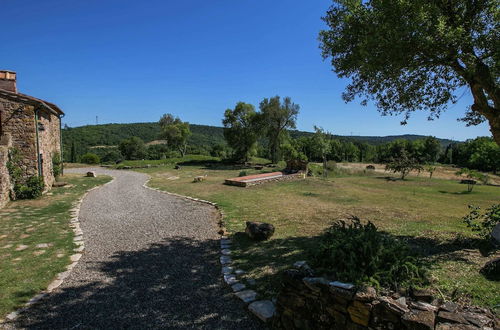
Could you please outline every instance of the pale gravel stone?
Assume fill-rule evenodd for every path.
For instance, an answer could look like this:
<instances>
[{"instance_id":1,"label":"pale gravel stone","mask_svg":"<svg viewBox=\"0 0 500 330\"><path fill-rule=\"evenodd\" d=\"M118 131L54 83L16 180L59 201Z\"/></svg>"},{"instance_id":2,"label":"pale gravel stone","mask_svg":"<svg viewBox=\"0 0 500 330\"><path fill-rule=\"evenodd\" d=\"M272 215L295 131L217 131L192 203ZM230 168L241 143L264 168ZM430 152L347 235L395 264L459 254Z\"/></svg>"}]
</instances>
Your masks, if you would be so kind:
<instances>
[{"instance_id":1,"label":"pale gravel stone","mask_svg":"<svg viewBox=\"0 0 500 330\"><path fill-rule=\"evenodd\" d=\"M268 322L274 316L275 312L275 306L272 301L268 300L262 300L260 301L255 301L251 303L248 307L249 310L260 319L265 322Z\"/></svg>"},{"instance_id":2,"label":"pale gravel stone","mask_svg":"<svg viewBox=\"0 0 500 330\"><path fill-rule=\"evenodd\" d=\"M20 244L22 245L18 245L18 247L14 250L17 251L22 251L28 248L30 246L26 245Z\"/></svg>"},{"instance_id":3,"label":"pale gravel stone","mask_svg":"<svg viewBox=\"0 0 500 330\"><path fill-rule=\"evenodd\" d=\"M225 274L231 274L233 271L233 267L228 266L224 266L223 268L222 266L222 273Z\"/></svg>"},{"instance_id":4,"label":"pale gravel stone","mask_svg":"<svg viewBox=\"0 0 500 330\"><path fill-rule=\"evenodd\" d=\"M231 263L232 261L232 259L228 256L221 256L220 258L220 262L222 265L226 265Z\"/></svg>"},{"instance_id":5,"label":"pale gravel stone","mask_svg":"<svg viewBox=\"0 0 500 330\"><path fill-rule=\"evenodd\" d=\"M240 283L235 283L237 284L233 284L231 287L234 292L236 292L244 290L247 287L244 284Z\"/></svg>"},{"instance_id":6,"label":"pale gravel stone","mask_svg":"<svg viewBox=\"0 0 500 330\"><path fill-rule=\"evenodd\" d=\"M66 268L72 272L58 288L18 317L14 324L17 328L64 329L160 328L177 329L193 328L202 329L262 329L261 325L247 315L241 304L235 304L229 289L220 279L221 270L218 258L220 241L217 213L211 206L151 190L143 187L147 175L130 171L113 171L91 168L99 174L110 174L116 177L114 181L90 192L82 203L79 218L83 237L77 237L75 244L82 244L85 239L85 253L78 263L73 263ZM68 169L67 172L84 172L88 169Z\"/></svg>"},{"instance_id":7,"label":"pale gravel stone","mask_svg":"<svg viewBox=\"0 0 500 330\"><path fill-rule=\"evenodd\" d=\"M63 283L63 280L59 279L57 279L50 283L48 287L47 286L47 291L50 292L57 288L58 287Z\"/></svg>"},{"instance_id":8,"label":"pale gravel stone","mask_svg":"<svg viewBox=\"0 0 500 330\"><path fill-rule=\"evenodd\" d=\"M244 302L247 303L249 303L255 300L257 295L257 294L255 291L251 290L243 290L245 291L236 292L235 295Z\"/></svg>"},{"instance_id":9,"label":"pale gravel stone","mask_svg":"<svg viewBox=\"0 0 500 330\"><path fill-rule=\"evenodd\" d=\"M239 282L236 277L235 275L231 274L226 274L228 275L224 275L224 279L225 281L228 285L232 285Z\"/></svg>"},{"instance_id":10,"label":"pale gravel stone","mask_svg":"<svg viewBox=\"0 0 500 330\"><path fill-rule=\"evenodd\" d=\"M79 253L71 255L70 259L72 262L76 262L79 261L82 256L82 254Z\"/></svg>"},{"instance_id":11,"label":"pale gravel stone","mask_svg":"<svg viewBox=\"0 0 500 330\"><path fill-rule=\"evenodd\" d=\"M221 252L222 255L231 255L231 250L229 249L222 249Z\"/></svg>"},{"instance_id":12,"label":"pale gravel stone","mask_svg":"<svg viewBox=\"0 0 500 330\"><path fill-rule=\"evenodd\" d=\"M350 283L346 283L337 281L332 281L334 282L329 282L330 286L332 286L340 288L347 290L350 290L354 288L354 285Z\"/></svg>"}]
</instances>

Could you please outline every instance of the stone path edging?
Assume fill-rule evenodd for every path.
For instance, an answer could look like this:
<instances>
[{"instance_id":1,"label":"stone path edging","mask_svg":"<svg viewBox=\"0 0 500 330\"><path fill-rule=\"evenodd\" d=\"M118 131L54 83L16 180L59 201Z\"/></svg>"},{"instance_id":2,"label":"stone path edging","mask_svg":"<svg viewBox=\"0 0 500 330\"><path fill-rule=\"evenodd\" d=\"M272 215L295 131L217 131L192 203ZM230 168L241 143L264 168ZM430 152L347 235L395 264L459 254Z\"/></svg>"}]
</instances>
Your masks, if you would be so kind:
<instances>
[{"instance_id":1,"label":"stone path edging","mask_svg":"<svg viewBox=\"0 0 500 330\"><path fill-rule=\"evenodd\" d=\"M201 199L161 190L161 189L147 186L151 178L148 174L149 179L143 184L145 188L169 195L213 206L218 212L220 216L219 227L221 228L220 249L221 251L220 262L222 269L222 276L224 281L232 290L235 297L240 299L246 306L250 312L254 314L257 318L265 323L269 322L274 317L275 311L275 302L268 300L257 300L258 293L253 290L247 289L245 284L241 283L238 278L240 276L245 274L245 271L239 269L235 270L231 266L232 260L230 256L231 252L232 240L226 236L227 231L225 229L223 220L224 214L220 207L216 203Z\"/></svg>"},{"instance_id":2,"label":"stone path edging","mask_svg":"<svg viewBox=\"0 0 500 330\"><path fill-rule=\"evenodd\" d=\"M86 191L81 198L77 200L69 211L71 216L70 225L74 233L73 241L78 247L74 248L72 252L77 252L70 256L71 263L66 266L66 271L57 274L55 279L48 285L46 289L33 297L22 307L10 313L6 317L6 321L13 321L23 312L30 308L34 304L38 302L54 290L59 287L70 274L73 269L77 264L82 256L85 248L83 237L83 233L80 227L79 216L81 205L86 196L92 191L112 183L116 179L112 176L112 180L104 184L96 186ZM5 323L0 320L0 324Z\"/></svg>"}]
</instances>

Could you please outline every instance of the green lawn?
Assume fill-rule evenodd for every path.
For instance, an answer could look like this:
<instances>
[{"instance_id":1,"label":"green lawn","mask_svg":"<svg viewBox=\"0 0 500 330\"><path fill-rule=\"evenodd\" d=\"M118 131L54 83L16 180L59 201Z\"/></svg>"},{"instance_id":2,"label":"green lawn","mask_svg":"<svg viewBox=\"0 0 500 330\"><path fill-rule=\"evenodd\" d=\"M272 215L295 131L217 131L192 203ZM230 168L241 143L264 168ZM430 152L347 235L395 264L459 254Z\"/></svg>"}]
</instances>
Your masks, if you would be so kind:
<instances>
[{"instance_id":1,"label":"green lawn","mask_svg":"<svg viewBox=\"0 0 500 330\"><path fill-rule=\"evenodd\" d=\"M4 208L0 210L0 319L7 314L25 303L32 297L46 288L58 273L64 271L66 266L70 263L69 257L76 246L73 242L73 232L69 225L70 215L70 210L75 202L89 189L107 182L111 179L105 176L100 176L96 178L85 178L80 175L66 174L63 179L70 185L59 188L55 188L49 193L36 200L28 200L11 202Z\"/></svg>"},{"instance_id":2,"label":"green lawn","mask_svg":"<svg viewBox=\"0 0 500 330\"><path fill-rule=\"evenodd\" d=\"M314 178L242 188L224 185L225 178L238 176L242 168L212 164L208 167L198 166L183 166L181 171L166 167L140 170L151 175L150 185L168 191L204 199L218 203L224 211L226 228L233 234L236 243L235 264L248 272L248 276L257 280L258 291L270 296L276 294L278 287L278 273L298 260L307 259L308 251L316 247L318 235L335 220L355 215L366 221L370 220L383 230L407 239L410 244L427 256L434 266L431 272L432 288L438 288L445 295L456 300L464 300L490 307L500 304L500 282L487 281L476 272L489 259L480 254L471 233L462 222L461 217L468 213L467 204L473 204L485 207L499 201L500 188L492 186L476 186L471 194L465 193L467 187L451 180L410 177L407 181L387 181L382 174L354 175L324 179ZM276 233L270 241L259 243L250 242L241 232L245 230L245 221L257 221L270 222L276 226ZM207 175L206 181L193 184L193 178L199 175ZM244 169L249 174L260 172L252 169Z\"/></svg>"}]
</instances>

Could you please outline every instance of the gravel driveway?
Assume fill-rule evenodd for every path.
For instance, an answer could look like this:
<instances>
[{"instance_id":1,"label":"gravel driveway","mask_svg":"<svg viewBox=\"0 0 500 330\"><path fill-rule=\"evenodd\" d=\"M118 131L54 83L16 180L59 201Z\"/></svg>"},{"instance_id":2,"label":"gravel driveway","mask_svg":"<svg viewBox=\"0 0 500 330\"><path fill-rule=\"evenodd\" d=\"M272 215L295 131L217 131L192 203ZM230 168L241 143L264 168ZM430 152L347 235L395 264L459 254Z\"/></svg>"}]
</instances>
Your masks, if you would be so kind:
<instances>
[{"instance_id":1,"label":"gravel driveway","mask_svg":"<svg viewBox=\"0 0 500 330\"><path fill-rule=\"evenodd\" d=\"M21 315L14 325L19 328L71 329L160 328L180 329L191 328L218 329L253 329L261 327L257 320L249 316L222 281L218 262L219 244L215 210L209 206L160 193L143 187L148 176L136 172L93 169L99 174L106 174L115 177L115 181L89 193L81 206L80 219L86 247L83 257L63 284L46 298ZM74 169L66 171L82 173L90 169Z\"/></svg>"}]
</instances>

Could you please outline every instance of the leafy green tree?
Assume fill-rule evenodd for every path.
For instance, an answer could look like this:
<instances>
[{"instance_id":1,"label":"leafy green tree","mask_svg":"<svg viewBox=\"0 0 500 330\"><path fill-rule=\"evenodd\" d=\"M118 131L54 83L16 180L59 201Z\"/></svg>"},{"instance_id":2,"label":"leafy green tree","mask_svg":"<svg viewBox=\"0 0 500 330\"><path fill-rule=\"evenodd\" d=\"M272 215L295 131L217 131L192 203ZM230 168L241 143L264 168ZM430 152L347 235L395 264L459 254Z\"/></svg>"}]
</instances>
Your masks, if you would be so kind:
<instances>
[{"instance_id":1,"label":"leafy green tree","mask_svg":"<svg viewBox=\"0 0 500 330\"><path fill-rule=\"evenodd\" d=\"M331 145L329 142L327 134L321 127L314 126L315 133L313 138L314 142L314 146L317 151L318 154L321 155L323 166L323 176L326 178L328 175L327 170L327 156L330 151Z\"/></svg>"},{"instance_id":2,"label":"leafy green tree","mask_svg":"<svg viewBox=\"0 0 500 330\"><path fill-rule=\"evenodd\" d=\"M404 180L407 175L413 170L421 171L422 167L415 158L413 158L408 155L407 151L403 149L403 150L399 157L393 159L386 165L386 169L395 173L401 173L401 179Z\"/></svg>"},{"instance_id":3,"label":"leafy green tree","mask_svg":"<svg viewBox=\"0 0 500 330\"><path fill-rule=\"evenodd\" d=\"M99 156L93 153L87 153L83 155L82 155L80 159L80 162L86 164L98 164L100 163L100 159Z\"/></svg>"},{"instance_id":4,"label":"leafy green tree","mask_svg":"<svg viewBox=\"0 0 500 330\"><path fill-rule=\"evenodd\" d=\"M271 98L265 98L260 104L260 108L262 116L262 120L269 143L271 160L275 163L279 161L279 153L281 144L286 137L287 130L296 128L296 121L300 108L300 106L292 102L290 97L285 97L282 102L279 96L276 96Z\"/></svg>"},{"instance_id":5,"label":"leafy green tree","mask_svg":"<svg viewBox=\"0 0 500 330\"><path fill-rule=\"evenodd\" d=\"M343 159L344 161L353 162L357 161L358 156L360 152L359 151L358 147L352 142L345 142L347 143L343 143L342 147L343 155Z\"/></svg>"},{"instance_id":6,"label":"leafy green tree","mask_svg":"<svg viewBox=\"0 0 500 330\"><path fill-rule=\"evenodd\" d=\"M424 146L423 152L424 156L424 161L432 163L436 162L441 152L441 145L437 138L431 136L426 138L425 138L423 142Z\"/></svg>"},{"instance_id":7,"label":"leafy green tree","mask_svg":"<svg viewBox=\"0 0 500 330\"><path fill-rule=\"evenodd\" d=\"M351 82L342 96L347 102L361 96L363 105L369 100L374 100L379 110L384 114L405 114L404 124L412 111L429 109L431 118L439 116L449 103L457 101L457 92L466 87L471 92L474 101L463 120L469 125L475 125L487 119L496 143L500 145L500 121L499 50L500 8L498 0L434 0L411 0L389 1L380 0L360 1L335 0L323 19L330 28L319 32L323 57L330 58L335 73L342 78L351 78Z\"/></svg>"},{"instance_id":8,"label":"leafy green tree","mask_svg":"<svg viewBox=\"0 0 500 330\"><path fill-rule=\"evenodd\" d=\"M249 161L248 160L255 148L257 142L259 130L258 116L253 105L242 102L238 102L234 109L227 109L224 114L224 118L222 122L224 127L224 136L228 144L234 151L234 155L237 160Z\"/></svg>"},{"instance_id":9,"label":"leafy green tree","mask_svg":"<svg viewBox=\"0 0 500 330\"><path fill-rule=\"evenodd\" d=\"M474 141L473 151L470 155L468 162L469 167L487 171L493 171L495 174L500 168L500 146L493 142L491 138L479 138Z\"/></svg>"},{"instance_id":10,"label":"leafy green tree","mask_svg":"<svg viewBox=\"0 0 500 330\"><path fill-rule=\"evenodd\" d=\"M330 139L330 152L328 158L335 161L339 162L342 161L344 156L342 144L340 140L336 139L332 139L331 141Z\"/></svg>"},{"instance_id":11,"label":"leafy green tree","mask_svg":"<svg viewBox=\"0 0 500 330\"><path fill-rule=\"evenodd\" d=\"M128 160L140 160L146 158L146 149L145 144L143 140L135 136L128 139L122 140L119 145L119 149L122 155Z\"/></svg>"},{"instance_id":12,"label":"leafy green tree","mask_svg":"<svg viewBox=\"0 0 500 330\"><path fill-rule=\"evenodd\" d=\"M425 167L425 169L429 174L429 178L432 179L433 174L435 171L437 167L433 165L429 165Z\"/></svg>"},{"instance_id":13,"label":"leafy green tree","mask_svg":"<svg viewBox=\"0 0 500 330\"><path fill-rule=\"evenodd\" d=\"M179 117L175 117L171 114L165 114L160 118L159 122L161 129L160 137L166 139L169 146L176 149L180 152L182 158L186 154L188 137L192 134L190 130L189 123L181 121Z\"/></svg>"},{"instance_id":14,"label":"leafy green tree","mask_svg":"<svg viewBox=\"0 0 500 330\"><path fill-rule=\"evenodd\" d=\"M72 163L76 163L77 159L76 150L75 142L73 140L71 144L70 157L70 162Z\"/></svg>"}]
</instances>

